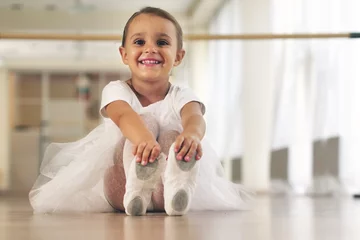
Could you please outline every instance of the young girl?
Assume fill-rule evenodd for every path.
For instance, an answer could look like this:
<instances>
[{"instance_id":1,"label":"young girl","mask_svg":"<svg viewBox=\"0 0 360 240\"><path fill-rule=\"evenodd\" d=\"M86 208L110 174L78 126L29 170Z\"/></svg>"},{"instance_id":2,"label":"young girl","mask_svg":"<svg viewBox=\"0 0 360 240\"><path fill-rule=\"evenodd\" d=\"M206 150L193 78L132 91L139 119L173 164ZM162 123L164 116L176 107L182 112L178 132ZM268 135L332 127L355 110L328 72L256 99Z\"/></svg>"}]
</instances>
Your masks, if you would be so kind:
<instances>
[{"instance_id":1,"label":"young girl","mask_svg":"<svg viewBox=\"0 0 360 240\"><path fill-rule=\"evenodd\" d=\"M100 113L105 121L85 137L77 142L61 144L52 144L47 148L41 168L41 173L29 195L31 204L35 212L94 211L104 212L117 210L124 211L129 215L144 215L148 211L165 211L169 215L183 215L189 210L228 210L245 208L245 193L240 186L223 179L221 164L214 151L204 138L205 133L204 106L190 89L170 84L169 77L172 69L180 64L185 54L183 49L182 30L177 21L166 11L156 8L147 7L136 13L129 19L125 27L120 52L124 64L129 66L131 73L131 80L111 82L103 89Z\"/></svg>"}]
</instances>

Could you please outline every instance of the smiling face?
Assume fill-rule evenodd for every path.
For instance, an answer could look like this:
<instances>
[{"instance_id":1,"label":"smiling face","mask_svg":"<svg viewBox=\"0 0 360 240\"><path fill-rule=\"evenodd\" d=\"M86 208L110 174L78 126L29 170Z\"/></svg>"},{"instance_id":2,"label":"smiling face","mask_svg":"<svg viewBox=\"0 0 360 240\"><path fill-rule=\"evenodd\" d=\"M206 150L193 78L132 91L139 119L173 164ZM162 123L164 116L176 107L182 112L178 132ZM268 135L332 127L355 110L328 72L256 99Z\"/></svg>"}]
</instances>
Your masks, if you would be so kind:
<instances>
[{"instance_id":1,"label":"smiling face","mask_svg":"<svg viewBox=\"0 0 360 240\"><path fill-rule=\"evenodd\" d=\"M185 53L183 49L178 49L178 43L176 29L173 23L168 20L155 15L147 14L141 14L134 18L129 27L125 41L125 47L121 46L120 51L124 64L128 65L131 71L133 80L135 78L144 81L151 81L168 80L173 67L179 65Z\"/></svg>"}]
</instances>

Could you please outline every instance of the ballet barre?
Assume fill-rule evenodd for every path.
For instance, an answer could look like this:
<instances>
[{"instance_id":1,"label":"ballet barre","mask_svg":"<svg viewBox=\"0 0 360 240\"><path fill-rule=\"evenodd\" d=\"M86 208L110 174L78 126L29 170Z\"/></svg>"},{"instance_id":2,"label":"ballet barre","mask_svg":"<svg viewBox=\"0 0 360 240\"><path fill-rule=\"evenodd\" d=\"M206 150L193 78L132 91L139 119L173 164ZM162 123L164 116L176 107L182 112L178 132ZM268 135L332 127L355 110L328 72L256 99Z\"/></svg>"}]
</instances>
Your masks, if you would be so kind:
<instances>
[{"instance_id":1,"label":"ballet barre","mask_svg":"<svg viewBox=\"0 0 360 240\"><path fill-rule=\"evenodd\" d=\"M350 38L348 39L360 38L360 32L351 32L349 33L305 33L283 34L225 34L221 35L217 34L189 34L184 36L185 40L195 41L206 40L261 40L284 39L320 39L343 38ZM20 33L0 32L0 39L23 40L47 40L90 41L119 41L123 38L121 35L79 34L70 34L42 33Z\"/></svg>"}]
</instances>

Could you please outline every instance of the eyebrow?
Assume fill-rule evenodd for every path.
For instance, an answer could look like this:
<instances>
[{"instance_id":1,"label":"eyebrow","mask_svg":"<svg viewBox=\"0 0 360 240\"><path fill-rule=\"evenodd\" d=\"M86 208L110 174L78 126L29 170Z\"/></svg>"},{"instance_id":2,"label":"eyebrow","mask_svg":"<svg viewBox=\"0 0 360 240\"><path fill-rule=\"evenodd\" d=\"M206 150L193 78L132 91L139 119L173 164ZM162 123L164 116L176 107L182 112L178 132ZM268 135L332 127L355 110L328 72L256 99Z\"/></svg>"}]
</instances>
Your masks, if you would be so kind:
<instances>
[{"instance_id":1,"label":"eyebrow","mask_svg":"<svg viewBox=\"0 0 360 240\"><path fill-rule=\"evenodd\" d=\"M145 34L143 33L137 33L133 34L130 38L131 39L135 37L141 36Z\"/></svg>"},{"instance_id":2,"label":"eyebrow","mask_svg":"<svg viewBox=\"0 0 360 240\"><path fill-rule=\"evenodd\" d=\"M144 33L146 32L139 32L141 33L136 33L131 36L130 39L134 38L135 37L140 37L146 34ZM166 37L170 39L171 40L173 39L168 35L165 33L160 33L162 32L158 33L157 32L157 36L164 37Z\"/></svg>"},{"instance_id":3,"label":"eyebrow","mask_svg":"<svg viewBox=\"0 0 360 240\"><path fill-rule=\"evenodd\" d=\"M170 39L171 40L173 39L168 35L165 33L158 33L157 35L161 37L166 37Z\"/></svg>"}]
</instances>

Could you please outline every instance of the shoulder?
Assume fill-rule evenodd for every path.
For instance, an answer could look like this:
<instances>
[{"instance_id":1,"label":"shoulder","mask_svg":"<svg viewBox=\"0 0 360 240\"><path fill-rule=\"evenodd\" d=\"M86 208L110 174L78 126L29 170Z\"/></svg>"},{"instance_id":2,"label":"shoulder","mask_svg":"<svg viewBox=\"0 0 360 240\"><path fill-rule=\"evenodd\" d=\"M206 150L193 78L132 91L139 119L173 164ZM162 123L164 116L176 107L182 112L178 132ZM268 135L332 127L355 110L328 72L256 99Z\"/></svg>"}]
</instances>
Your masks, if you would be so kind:
<instances>
[{"instance_id":1,"label":"shoulder","mask_svg":"<svg viewBox=\"0 0 360 240\"><path fill-rule=\"evenodd\" d=\"M127 102L129 105L133 107L133 96L130 87L128 87L126 82L121 80L115 80L117 81L112 81L110 82L103 88L102 93L100 108L101 113L104 117L108 117L105 111L105 107L111 103L119 100Z\"/></svg>"},{"instance_id":2,"label":"shoulder","mask_svg":"<svg viewBox=\"0 0 360 240\"><path fill-rule=\"evenodd\" d=\"M179 98L185 97L186 98L197 98L195 91L189 86L187 85L181 84L183 85L176 84L172 84L170 91L171 91L171 95L174 97Z\"/></svg>"},{"instance_id":3,"label":"shoulder","mask_svg":"<svg viewBox=\"0 0 360 240\"><path fill-rule=\"evenodd\" d=\"M105 88L110 87L124 87L124 89L127 85L126 81L122 80L113 80L115 81L110 81L105 87Z\"/></svg>"},{"instance_id":4,"label":"shoulder","mask_svg":"<svg viewBox=\"0 0 360 240\"><path fill-rule=\"evenodd\" d=\"M118 92L120 91L124 93L125 92L131 92L130 88L127 85L126 81L120 80L116 80L108 83L103 89L103 93L110 94L114 92Z\"/></svg>"},{"instance_id":5,"label":"shoulder","mask_svg":"<svg viewBox=\"0 0 360 240\"><path fill-rule=\"evenodd\" d=\"M174 97L178 97L184 94L189 93L193 93L193 91L190 87L181 85L173 84L172 83L169 94L172 95Z\"/></svg>"},{"instance_id":6,"label":"shoulder","mask_svg":"<svg viewBox=\"0 0 360 240\"><path fill-rule=\"evenodd\" d=\"M204 115L205 111L205 106L203 102L197 97L193 90L193 89L188 86L174 85L172 85L171 90L171 97L173 101L173 105L175 108L176 112L180 113L181 109L188 103L193 102L197 102L200 104L201 110Z\"/></svg>"}]
</instances>

